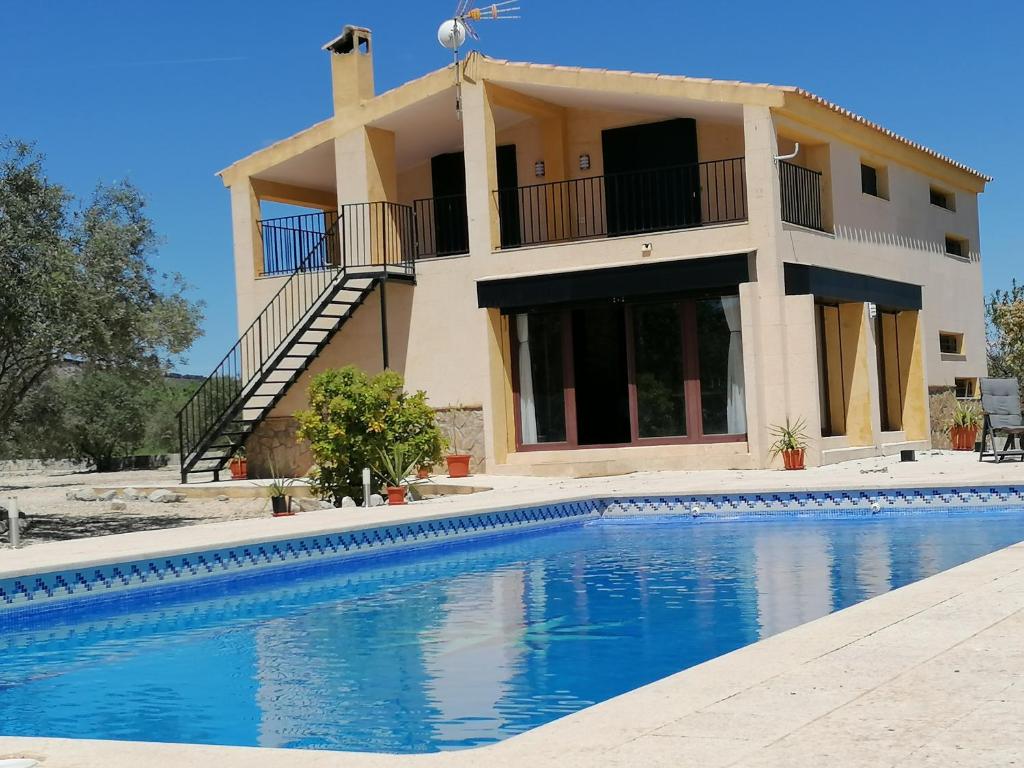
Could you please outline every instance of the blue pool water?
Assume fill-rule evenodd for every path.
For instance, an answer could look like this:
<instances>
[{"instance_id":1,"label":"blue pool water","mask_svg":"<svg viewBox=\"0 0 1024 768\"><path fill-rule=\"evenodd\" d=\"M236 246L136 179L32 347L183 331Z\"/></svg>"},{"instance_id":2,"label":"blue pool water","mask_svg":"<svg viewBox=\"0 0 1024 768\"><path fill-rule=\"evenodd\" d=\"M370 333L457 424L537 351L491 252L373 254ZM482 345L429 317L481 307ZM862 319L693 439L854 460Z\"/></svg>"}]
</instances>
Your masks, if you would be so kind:
<instances>
[{"instance_id":1,"label":"blue pool water","mask_svg":"<svg viewBox=\"0 0 1024 768\"><path fill-rule=\"evenodd\" d=\"M191 584L174 594L5 626L0 643L0 730L8 734L414 753L470 747L498 741L791 627L1024 539L1024 511L988 511L852 518L714 522L677 518L601 521L345 564L338 563L204 587Z\"/></svg>"}]
</instances>

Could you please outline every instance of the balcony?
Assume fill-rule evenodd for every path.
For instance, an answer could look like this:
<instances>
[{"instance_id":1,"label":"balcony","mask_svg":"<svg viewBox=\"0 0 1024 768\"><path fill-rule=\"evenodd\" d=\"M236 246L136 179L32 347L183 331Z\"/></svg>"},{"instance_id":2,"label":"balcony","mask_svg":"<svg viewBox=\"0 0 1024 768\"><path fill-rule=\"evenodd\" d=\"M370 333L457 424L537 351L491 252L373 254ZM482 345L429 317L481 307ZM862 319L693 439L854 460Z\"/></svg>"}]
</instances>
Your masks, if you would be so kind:
<instances>
[{"instance_id":1,"label":"balcony","mask_svg":"<svg viewBox=\"0 0 1024 768\"><path fill-rule=\"evenodd\" d=\"M388 264L410 265L415 260L429 257L468 253L468 224L465 195L415 200L412 206L386 202L361 203L345 205L338 211L326 211L261 220L259 224L263 253L262 276L281 276L293 273Z\"/></svg>"},{"instance_id":2,"label":"balcony","mask_svg":"<svg viewBox=\"0 0 1024 768\"><path fill-rule=\"evenodd\" d=\"M744 157L686 165L552 182L494 191L500 218L501 248L506 249L536 245L684 229L745 221L747 216Z\"/></svg>"},{"instance_id":3,"label":"balcony","mask_svg":"<svg viewBox=\"0 0 1024 768\"><path fill-rule=\"evenodd\" d=\"M468 253L469 247L467 200L465 195L453 195L439 197L418 199L413 202L415 226L416 259L438 256L448 256Z\"/></svg>"},{"instance_id":4,"label":"balcony","mask_svg":"<svg viewBox=\"0 0 1024 768\"><path fill-rule=\"evenodd\" d=\"M339 211L325 211L320 213L288 216L262 220L259 225L263 246L263 275L271 276L291 274L302 269L323 269L340 263L340 245L337 233ZM307 264L305 259L311 254L315 254Z\"/></svg>"},{"instance_id":5,"label":"balcony","mask_svg":"<svg viewBox=\"0 0 1024 768\"><path fill-rule=\"evenodd\" d=\"M783 221L804 227L821 231L826 231L823 223L821 189L821 173L795 164L780 160L778 164L780 180L781 206L781 217Z\"/></svg>"}]
</instances>

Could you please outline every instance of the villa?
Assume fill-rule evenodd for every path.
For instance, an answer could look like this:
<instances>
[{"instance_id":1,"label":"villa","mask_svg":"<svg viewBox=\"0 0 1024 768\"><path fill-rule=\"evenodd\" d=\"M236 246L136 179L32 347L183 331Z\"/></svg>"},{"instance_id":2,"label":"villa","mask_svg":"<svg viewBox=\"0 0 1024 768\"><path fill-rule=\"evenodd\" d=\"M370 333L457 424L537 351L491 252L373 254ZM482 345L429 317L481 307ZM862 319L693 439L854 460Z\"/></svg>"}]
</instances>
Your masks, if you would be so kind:
<instances>
[{"instance_id":1,"label":"villa","mask_svg":"<svg viewBox=\"0 0 1024 768\"><path fill-rule=\"evenodd\" d=\"M257 471L271 450L302 474L311 461L294 437L294 419L313 374L346 364L399 371L410 389L424 389L446 423L456 420L477 467L493 474L596 475L647 469L756 468L770 466L771 426L802 419L811 438L807 463L819 465L931 445L930 394L950 391L969 398L986 372L978 203L989 177L800 88L495 60L478 53L381 94L374 89L372 34L365 28L349 27L326 48L333 77L333 116L234 163L220 174L231 195L240 339L181 416L183 477L219 474L232 450L244 444ZM263 213L274 202L307 209L284 218Z\"/></svg>"}]
</instances>

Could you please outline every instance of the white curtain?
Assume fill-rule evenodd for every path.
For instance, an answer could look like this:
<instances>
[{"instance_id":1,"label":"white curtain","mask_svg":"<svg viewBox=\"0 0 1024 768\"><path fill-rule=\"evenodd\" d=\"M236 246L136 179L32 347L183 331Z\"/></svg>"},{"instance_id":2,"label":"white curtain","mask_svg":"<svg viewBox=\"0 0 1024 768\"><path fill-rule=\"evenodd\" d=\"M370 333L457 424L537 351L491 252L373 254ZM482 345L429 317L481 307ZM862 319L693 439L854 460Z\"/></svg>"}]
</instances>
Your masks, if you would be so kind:
<instances>
[{"instance_id":1,"label":"white curtain","mask_svg":"<svg viewBox=\"0 0 1024 768\"><path fill-rule=\"evenodd\" d=\"M727 370L727 430L729 434L743 434L747 432L745 410L745 392L740 307L739 298L735 296L726 296L721 299L724 315L730 331Z\"/></svg>"},{"instance_id":2,"label":"white curtain","mask_svg":"<svg viewBox=\"0 0 1024 768\"><path fill-rule=\"evenodd\" d=\"M521 438L522 444L533 444L537 442L537 428L536 409L533 389L532 372L532 364L529 340L529 318L527 314L516 314L516 329L518 345L519 390L520 400Z\"/></svg>"}]
</instances>

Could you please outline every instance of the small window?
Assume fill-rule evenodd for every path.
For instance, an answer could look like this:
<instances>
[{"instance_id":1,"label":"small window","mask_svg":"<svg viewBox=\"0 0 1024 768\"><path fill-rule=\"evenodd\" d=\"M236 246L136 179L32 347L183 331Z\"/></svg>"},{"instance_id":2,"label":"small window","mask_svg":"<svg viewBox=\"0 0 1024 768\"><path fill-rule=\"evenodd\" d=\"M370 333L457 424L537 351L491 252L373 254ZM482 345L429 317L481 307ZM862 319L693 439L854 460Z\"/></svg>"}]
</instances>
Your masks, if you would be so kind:
<instances>
[{"instance_id":1,"label":"small window","mask_svg":"<svg viewBox=\"0 0 1024 768\"><path fill-rule=\"evenodd\" d=\"M861 166L862 188L862 192L878 197L877 171L874 167L862 164Z\"/></svg>"},{"instance_id":2,"label":"small window","mask_svg":"<svg viewBox=\"0 0 1024 768\"><path fill-rule=\"evenodd\" d=\"M969 252L968 242L963 238L951 235L945 236L945 254L967 259Z\"/></svg>"},{"instance_id":3,"label":"small window","mask_svg":"<svg viewBox=\"0 0 1024 768\"><path fill-rule=\"evenodd\" d=\"M883 199L888 199L888 195L887 175L884 167L867 164L862 162L861 169L862 193Z\"/></svg>"},{"instance_id":4,"label":"small window","mask_svg":"<svg viewBox=\"0 0 1024 768\"><path fill-rule=\"evenodd\" d=\"M974 378L955 378L955 394L957 398L966 399L976 398L976 384L977 380Z\"/></svg>"},{"instance_id":5,"label":"small window","mask_svg":"<svg viewBox=\"0 0 1024 768\"><path fill-rule=\"evenodd\" d=\"M963 334L950 332L939 332L939 339L940 353L947 354L959 355L963 354Z\"/></svg>"},{"instance_id":6,"label":"small window","mask_svg":"<svg viewBox=\"0 0 1024 768\"><path fill-rule=\"evenodd\" d=\"M934 186L930 186L929 191L930 199L930 203L935 206L943 208L951 211L955 210L955 195Z\"/></svg>"}]
</instances>

